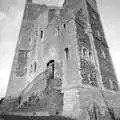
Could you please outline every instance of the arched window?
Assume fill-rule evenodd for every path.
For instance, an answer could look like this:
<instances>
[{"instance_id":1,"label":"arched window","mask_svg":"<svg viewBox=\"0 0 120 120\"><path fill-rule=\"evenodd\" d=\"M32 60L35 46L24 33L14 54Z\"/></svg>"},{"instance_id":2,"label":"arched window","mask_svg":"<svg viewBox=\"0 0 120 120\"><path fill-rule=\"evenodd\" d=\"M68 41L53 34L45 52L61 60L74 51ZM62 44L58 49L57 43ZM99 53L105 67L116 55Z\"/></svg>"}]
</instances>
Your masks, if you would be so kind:
<instances>
[{"instance_id":1,"label":"arched window","mask_svg":"<svg viewBox=\"0 0 120 120\"><path fill-rule=\"evenodd\" d=\"M67 61L69 56L69 52L68 48L66 48L64 49L65 53L65 58Z\"/></svg>"},{"instance_id":2,"label":"arched window","mask_svg":"<svg viewBox=\"0 0 120 120\"><path fill-rule=\"evenodd\" d=\"M48 67L52 64L54 64L55 61L54 60L50 60L47 64L47 68Z\"/></svg>"}]
</instances>

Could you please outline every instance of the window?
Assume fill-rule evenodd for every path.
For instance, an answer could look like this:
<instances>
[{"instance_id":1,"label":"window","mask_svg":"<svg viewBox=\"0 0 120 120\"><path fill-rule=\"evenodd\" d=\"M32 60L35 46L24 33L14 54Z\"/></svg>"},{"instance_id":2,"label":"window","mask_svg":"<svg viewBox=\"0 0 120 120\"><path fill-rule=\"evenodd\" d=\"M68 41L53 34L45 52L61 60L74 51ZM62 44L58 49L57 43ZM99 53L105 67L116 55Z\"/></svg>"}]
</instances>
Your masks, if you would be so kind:
<instances>
[{"instance_id":1,"label":"window","mask_svg":"<svg viewBox=\"0 0 120 120\"><path fill-rule=\"evenodd\" d=\"M66 24L64 22L63 26L64 30L66 28Z\"/></svg>"},{"instance_id":2,"label":"window","mask_svg":"<svg viewBox=\"0 0 120 120\"><path fill-rule=\"evenodd\" d=\"M89 78L90 76L89 80L90 80L89 84L90 82L90 85L97 87L98 86L97 83L97 73L94 71L93 70L90 74Z\"/></svg>"},{"instance_id":3,"label":"window","mask_svg":"<svg viewBox=\"0 0 120 120\"><path fill-rule=\"evenodd\" d=\"M87 58L85 57L87 57L87 52L86 48L83 48L83 57Z\"/></svg>"},{"instance_id":4,"label":"window","mask_svg":"<svg viewBox=\"0 0 120 120\"><path fill-rule=\"evenodd\" d=\"M92 52L89 52L89 60L92 61Z\"/></svg>"},{"instance_id":5,"label":"window","mask_svg":"<svg viewBox=\"0 0 120 120\"><path fill-rule=\"evenodd\" d=\"M33 71L33 65L31 63L30 68L29 75L31 75Z\"/></svg>"},{"instance_id":6,"label":"window","mask_svg":"<svg viewBox=\"0 0 120 120\"><path fill-rule=\"evenodd\" d=\"M119 87L118 89L118 85L117 82L113 81L112 83L112 87L114 91L118 91Z\"/></svg>"},{"instance_id":7,"label":"window","mask_svg":"<svg viewBox=\"0 0 120 120\"><path fill-rule=\"evenodd\" d=\"M65 59L68 60L68 56L69 52L68 48L65 48L64 52L65 50Z\"/></svg>"},{"instance_id":8,"label":"window","mask_svg":"<svg viewBox=\"0 0 120 120\"><path fill-rule=\"evenodd\" d=\"M60 31L59 25L57 28L58 32Z\"/></svg>"},{"instance_id":9,"label":"window","mask_svg":"<svg viewBox=\"0 0 120 120\"><path fill-rule=\"evenodd\" d=\"M110 80L109 81L111 90L118 91L118 85L116 81Z\"/></svg>"},{"instance_id":10,"label":"window","mask_svg":"<svg viewBox=\"0 0 120 120\"><path fill-rule=\"evenodd\" d=\"M43 30L41 30L40 35L41 40L43 37Z\"/></svg>"},{"instance_id":11,"label":"window","mask_svg":"<svg viewBox=\"0 0 120 120\"><path fill-rule=\"evenodd\" d=\"M47 68L49 71L49 73L50 77L54 78L54 67L55 61L54 60L50 60L47 64Z\"/></svg>"},{"instance_id":12,"label":"window","mask_svg":"<svg viewBox=\"0 0 120 120\"><path fill-rule=\"evenodd\" d=\"M34 66L34 72L36 72L37 67L37 63L35 61Z\"/></svg>"}]
</instances>

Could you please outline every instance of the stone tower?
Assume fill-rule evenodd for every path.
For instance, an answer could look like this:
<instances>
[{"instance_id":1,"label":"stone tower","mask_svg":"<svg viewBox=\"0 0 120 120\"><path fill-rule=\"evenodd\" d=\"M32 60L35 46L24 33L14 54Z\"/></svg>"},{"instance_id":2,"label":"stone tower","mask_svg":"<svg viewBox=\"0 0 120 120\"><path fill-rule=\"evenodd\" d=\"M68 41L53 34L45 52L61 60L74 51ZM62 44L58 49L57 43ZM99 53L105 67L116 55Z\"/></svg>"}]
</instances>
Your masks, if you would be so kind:
<instances>
[{"instance_id":1,"label":"stone tower","mask_svg":"<svg viewBox=\"0 0 120 120\"><path fill-rule=\"evenodd\" d=\"M19 39L17 45L10 78L7 92L6 96L17 97L22 96L22 103L28 100L29 103L28 98L34 94L37 94L41 102L48 100L47 105L43 105L41 110L43 109L49 113L55 115L59 114L75 118L84 118L85 120L89 119L89 114L88 110L91 109L95 102L101 114L105 114L106 108L106 101L110 104L110 101L117 104L112 104L113 108L114 107L119 104L119 100L115 102L115 97L118 98L119 92L119 88L114 69L113 67L108 45L106 41L97 7L95 0L65 0L65 1L62 7L48 6L39 4L39 0L27 0L20 32Z\"/></svg>"}]
</instances>

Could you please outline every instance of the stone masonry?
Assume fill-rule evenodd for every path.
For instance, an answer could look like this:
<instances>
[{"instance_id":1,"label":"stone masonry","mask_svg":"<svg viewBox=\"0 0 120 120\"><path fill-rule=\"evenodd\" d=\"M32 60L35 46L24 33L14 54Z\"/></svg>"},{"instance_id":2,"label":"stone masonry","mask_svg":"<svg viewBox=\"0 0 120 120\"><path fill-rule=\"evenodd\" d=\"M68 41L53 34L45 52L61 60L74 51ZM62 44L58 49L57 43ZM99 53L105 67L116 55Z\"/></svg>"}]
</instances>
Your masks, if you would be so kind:
<instances>
[{"instance_id":1,"label":"stone masonry","mask_svg":"<svg viewBox=\"0 0 120 120\"><path fill-rule=\"evenodd\" d=\"M118 82L115 73L113 66L111 57L109 52L109 48L104 34L103 29L97 7L97 4L95 0L65 0L62 7L40 5L38 0L38 3L31 0L27 0L26 2L24 14L20 32L19 39L17 45L12 67L11 74L6 95L6 99L15 98L17 99L17 107L14 107L14 111L10 109L9 111L26 112L45 112L50 115L58 115L70 117L79 120L92 120L97 118L101 120L106 119L112 119L109 109L110 107L112 109L116 117L120 117L120 101L120 94Z\"/></svg>"}]
</instances>

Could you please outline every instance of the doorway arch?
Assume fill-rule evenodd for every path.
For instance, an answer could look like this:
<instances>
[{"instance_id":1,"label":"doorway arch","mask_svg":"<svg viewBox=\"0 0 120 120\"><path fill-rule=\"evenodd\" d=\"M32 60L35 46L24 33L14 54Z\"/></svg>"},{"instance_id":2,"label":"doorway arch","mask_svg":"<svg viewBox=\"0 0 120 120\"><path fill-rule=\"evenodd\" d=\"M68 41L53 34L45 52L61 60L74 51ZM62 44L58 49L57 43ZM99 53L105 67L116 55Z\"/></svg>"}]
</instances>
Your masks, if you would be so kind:
<instances>
[{"instance_id":1,"label":"doorway arch","mask_svg":"<svg viewBox=\"0 0 120 120\"><path fill-rule=\"evenodd\" d=\"M47 64L47 69L51 72L49 73L50 77L54 78L54 74L55 64L55 60L50 60Z\"/></svg>"}]
</instances>

